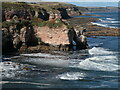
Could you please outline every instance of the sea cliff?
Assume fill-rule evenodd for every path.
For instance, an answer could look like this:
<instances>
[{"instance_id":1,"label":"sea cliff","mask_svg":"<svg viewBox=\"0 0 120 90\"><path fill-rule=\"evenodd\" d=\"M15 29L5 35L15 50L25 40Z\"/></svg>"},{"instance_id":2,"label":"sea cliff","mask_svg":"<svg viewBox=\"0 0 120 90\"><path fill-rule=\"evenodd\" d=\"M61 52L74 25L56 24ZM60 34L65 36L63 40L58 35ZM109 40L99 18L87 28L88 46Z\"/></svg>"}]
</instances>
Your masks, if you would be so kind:
<instances>
[{"instance_id":1,"label":"sea cliff","mask_svg":"<svg viewBox=\"0 0 120 90\"><path fill-rule=\"evenodd\" d=\"M88 46L85 35L83 33L78 35L78 33L70 23L69 24L67 19L71 18L71 16L77 16L82 15L82 14L78 8L73 5L71 5L64 3L48 3L32 4L16 2L9 3L11 2L5 2L7 3L2 3L2 38L3 36L2 41L3 54L16 51L20 53L38 52L43 51L57 50L62 51L67 51L74 50L73 46L77 47L76 48L75 50L87 49L89 47Z\"/></svg>"}]
</instances>

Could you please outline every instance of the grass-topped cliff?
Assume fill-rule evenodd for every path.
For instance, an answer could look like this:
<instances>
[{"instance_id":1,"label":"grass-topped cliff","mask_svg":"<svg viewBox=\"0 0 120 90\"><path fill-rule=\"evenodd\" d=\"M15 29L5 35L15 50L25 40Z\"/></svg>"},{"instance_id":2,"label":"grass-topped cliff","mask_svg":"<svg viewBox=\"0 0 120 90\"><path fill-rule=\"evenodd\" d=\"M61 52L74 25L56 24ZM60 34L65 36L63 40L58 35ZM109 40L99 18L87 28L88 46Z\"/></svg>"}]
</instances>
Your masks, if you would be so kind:
<instances>
[{"instance_id":1,"label":"grass-topped cliff","mask_svg":"<svg viewBox=\"0 0 120 90\"><path fill-rule=\"evenodd\" d=\"M109 34L109 35L113 34L112 30L111 29L95 26L90 23L96 21L96 19L94 18L71 18L71 16L78 16L82 15L82 12L88 12L104 10L105 8L100 9L102 8L95 9L97 8L92 9L83 7L79 7L71 4L63 3L51 2L33 3L13 2L3 2L2 5L2 38L3 42L2 44L4 53L5 52L7 52L12 49L23 50L30 49L31 52L33 49L31 50L31 46L34 46L35 51L52 50L63 50L65 51L70 50L73 44L73 39L76 43L77 49L84 49L88 48L87 41L83 40L84 42L81 41L81 38L77 38L81 35L78 35L80 31L84 29L85 27L87 30L87 32L86 32L88 36L96 34L97 35L103 35L107 34L103 32L111 32ZM115 31L115 35L118 35L117 30L113 30ZM94 29L95 31L95 32L93 31ZM96 30L97 27L97 32Z\"/></svg>"},{"instance_id":2,"label":"grass-topped cliff","mask_svg":"<svg viewBox=\"0 0 120 90\"><path fill-rule=\"evenodd\" d=\"M11 50L15 50L22 51L28 50L32 51L34 50L31 50L31 46L35 46L35 51L52 50L62 50L67 51L72 49L73 41L72 41L73 39L76 43L77 49L86 49L87 47L87 43L85 42L83 43L78 37L75 30L74 29L71 24L68 23L67 19L71 18L71 16L78 16L82 14L79 9L79 8L73 5L65 3L32 3L14 2L3 2L2 5L2 33L3 39L2 37L3 43L2 42L3 49L3 53L7 52L11 52Z\"/></svg>"},{"instance_id":3,"label":"grass-topped cliff","mask_svg":"<svg viewBox=\"0 0 120 90\"><path fill-rule=\"evenodd\" d=\"M31 9L32 7L26 3L24 2L2 2L2 8L3 10L8 9L20 10L23 9L21 10L26 9Z\"/></svg>"},{"instance_id":4,"label":"grass-topped cliff","mask_svg":"<svg viewBox=\"0 0 120 90\"><path fill-rule=\"evenodd\" d=\"M21 24L22 22L24 25L24 22L30 22L34 25L40 26L44 26L46 25L51 27L54 26L52 27L57 27L61 26L62 22L57 19L56 24L54 19L51 23L50 21L49 23L49 18L51 14L57 14L57 16L55 17L65 19L70 18L70 15L80 15L81 13L77 7L73 5L65 3L52 3L52 2L50 3L46 2L45 4L45 2L30 4L32 3L18 2L4 2L2 3L3 17L3 26L9 27L9 24L14 23L12 19L11 21L12 22L6 22L6 20L7 14L5 17L6 12L11 20L15 14L19 19L19 21L21 17L25 17L24 18L27 16L28 16L32 19L28 21L26 19L22 20ZM27 14L26 16L23 14ZM52 17L54 18L54 16ZM22 14L24 15L21 15Z\"/></svg>"}]
</instances>

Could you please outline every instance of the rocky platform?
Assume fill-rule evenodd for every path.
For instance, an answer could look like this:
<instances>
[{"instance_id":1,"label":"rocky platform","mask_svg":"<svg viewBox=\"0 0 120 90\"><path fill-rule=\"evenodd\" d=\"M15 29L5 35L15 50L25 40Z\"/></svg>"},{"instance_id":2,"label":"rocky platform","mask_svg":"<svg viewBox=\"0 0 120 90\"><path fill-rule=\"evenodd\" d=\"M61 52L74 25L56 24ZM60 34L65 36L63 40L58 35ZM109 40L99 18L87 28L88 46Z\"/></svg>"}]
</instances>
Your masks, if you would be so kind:
<instances>
[{"instance_id":1,"label":"rocky platform","mask_svg":"<svg viewBox=\"0 0 120 90\"><path fill-rule=\"evenodd\" d=\"M93 18L87 18L82 17L78 18L72 18L68 19L68 22L74 27L75 27L76 32L77 32L82 29L85 28L86 28L86 36L120 36L119 29L120 28L114 28L104 27L92 24L91 22L94 22L98 20L99 19Z\"/></svg>"}]
</instances>

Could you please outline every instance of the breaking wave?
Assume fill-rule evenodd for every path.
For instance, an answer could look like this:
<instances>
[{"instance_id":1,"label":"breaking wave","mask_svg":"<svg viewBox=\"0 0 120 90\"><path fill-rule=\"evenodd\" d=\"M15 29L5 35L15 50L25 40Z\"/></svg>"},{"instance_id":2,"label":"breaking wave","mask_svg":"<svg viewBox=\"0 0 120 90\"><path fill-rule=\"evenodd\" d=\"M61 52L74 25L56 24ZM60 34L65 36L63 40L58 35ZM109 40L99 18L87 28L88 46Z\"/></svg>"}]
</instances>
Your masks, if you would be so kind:
<instances>
[{"instance_id":1,"label":"breaking wave","mask_svg":"<svg viewBox=\"0 0 120 90\"><path fill-rule=\"evenodd\" d=\"M93 48L89 50L89 54L94 55L100 55L101 54L102 55L115 54L115 52L110 51L106 49L99 47L93 47Z\"/></svg>"},{"instance_id":2,"label":"breaking wave","mask_svg":"<svg viewBox=\"0 0 120 90\"><path fill-rule=\"evenodd\" d=\"M79 68L86 69L84 70L89 70L104 71L113 71L118 70L119 66L118 65L118 58L116 54L115 56L115 52L109 51L103 48L97 47L98 48L94 47L93 48L89 50L89 54L92 55L90 58L87 58L79 63Z\"/></svg>"},{"instance_id":3,"label":"breaking wave","mask_svg":"<svg viewBox=\"0 0 120 90\"><path fill-rule=\"evenodd\" d=\"M104 27L117 28L119 28L114 26L110 26L107 24L103 24L105 23L101 24L103 23L91 22L93 25L96 25Z\"/></svg>"},{"instance_id":4,"label":"breaking wave","mask_svg":"<svg viewBox=\"0 0 120 90\"><path fill-rule=\"evenodd\" d=\"M114 20L110 19L112 20L108 19L110 20L99 19L101 22L106 23L114 23L112 24L116 23L120 23L120 21L116 21L113 19Z\"/></svg>"},{"instance_id":5,"label":"breaking wave","mask_svg":"<svg viewBox=\"0 0 120 90\"><path fill-rule=\"evenodd\" d=\"M105 18L108 20L114 20L116 19L110 18Z\"/></svg>"},{"instance_id":6,"label":"breaking wave","mask_svg":"<svg viewBox=\"0 0 120 90\"><path fill-rule=\"evenodd\" d=\"M86 70L104 71L113 71L118 70L118 60L117 53L100 47L93 47L93 48L88 50L88 52L90 56L91 57L85 58L87 59L71 58L67 58L69 59L62 58L62 55L61 58L58 58L57 57L59 57L59 55L57 56L56 57L56 58L48 58L49 57L55 57L55 56L56 55L45 54L42 55L41 53L37 54L25 54L22 56L44 56L46 57L38 58L40 57L36 58L32 57L33 58L29 57L31 58L25 58L25 60L23 60L23 61L39 65L47 65L59 67L65 67L69 68L70 67L74 68L78 68Z\"/></svg>"},{"instance_id":7,"label":"breaking wave","mask_svg":"<svg viewBox=\"0 0 120 90\"><path fill-rule=\"evenodd\" d=\"M98 71L106 72L110 71L108 72L113 72L113 71L117 72L118 69L119 71L120 66L119 68L118 62L118 58L116 54L116 52L113 52L103 48L99 47L93 47L93 48L88 50L90 55L91 55L90 57L85 59L86 60L79 60L79 63L71 66L71 67L76 68L82 69L83 70ZM87 74L83 72L68 72L61 74L56 77L59 78L61 80L84 80L87 76ZM73 61L72 59L71 61ZM75 63L75 60L74 61Z\"/></svg>"}]
</instances>

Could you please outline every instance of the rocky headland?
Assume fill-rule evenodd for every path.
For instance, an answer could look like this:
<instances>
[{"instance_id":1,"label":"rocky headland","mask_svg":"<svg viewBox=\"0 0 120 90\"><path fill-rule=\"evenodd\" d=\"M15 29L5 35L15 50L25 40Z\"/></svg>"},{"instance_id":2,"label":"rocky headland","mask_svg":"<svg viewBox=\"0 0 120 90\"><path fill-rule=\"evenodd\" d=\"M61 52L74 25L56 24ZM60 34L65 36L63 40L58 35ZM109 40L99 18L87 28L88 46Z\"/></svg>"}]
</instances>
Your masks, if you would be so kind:
<instances>
[{"instance_id":1,"label":"rocky headland","mask_svg":"<svg viewBox=\"0 0 120 90\"><path fill-rule=\"evenodd\" d=\"M43 52L47 52L55 50L60 51L65 51L86 49L90 47L88 45L87 43L86 36L119 36L118 28L115 28L103 27L92 24L91 22L95 22L99 20L100 19L85 17L72 18L72 16L92 16L88 14L83 14L83 12L89 12L104 11L108 12L112 10L118 10L118 8L112 7L96 7L98 8L92 7L88 7L90 8L84 7L79 7L71 4L63 3L48 3L43 2L39 3L33 3L13 2L3 2L2 5L2 50L3 54L11 53L15 52L20 53Z\"/></svg>"},{"instance_id":2,"label":"rocky headland","mask_svg":"<svg viewBox=\"0 0 120 90\"><path fill-rule=\"evenodd\" d=\"M68 4L64 3L49 3L31 4L18 2L14 2L10 3L11 2L5 2L7 3L2 3L2 50L3 54L15 52L21 53L40 52L55 50L63 51L67 51L74 50L73 46L77 47L75 48L76 50L87 49L88 47L88 45L83 30L79 31L79 34L78 34L68 21L67 19L71 18L71 16L79 16L82 14L78 8L73 5L72 6Z\"/></svg>"}]
</instances>

